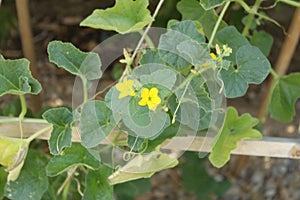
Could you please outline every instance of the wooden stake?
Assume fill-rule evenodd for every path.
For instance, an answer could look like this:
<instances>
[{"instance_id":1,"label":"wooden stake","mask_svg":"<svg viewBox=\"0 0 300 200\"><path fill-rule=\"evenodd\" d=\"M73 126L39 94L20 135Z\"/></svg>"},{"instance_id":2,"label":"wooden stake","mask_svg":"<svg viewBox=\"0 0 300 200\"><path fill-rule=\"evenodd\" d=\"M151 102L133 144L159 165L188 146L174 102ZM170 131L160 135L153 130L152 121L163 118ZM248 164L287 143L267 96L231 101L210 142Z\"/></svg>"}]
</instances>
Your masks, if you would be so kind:
<instances>
[{"instance_id":1,"label":"wooden stake","mask_svg":"<svg viewBox=\"0 0 300 200\"><path fill-rule=\"evenodd\" d=\"M21 38L23 51L24 55L30 62L30 69L32 73L33 76L38 79L38 75L36 58L35 51L32 34L31 28L29 11L28 4L28 0L16 0L16 6L18 15L18 19L19 27ZM34 113L38 113L39 110L40 112L41 106L41 100L39 95L33 95L35 96L31 96L31 102L30 106Z\"/></svg>"},{"instance_id":2,"label":"wooden stake","mask_svg":"<svg viewBox=\"0 0 300 200\"><path fill-rule=\"evenodd\" d=\"M265 137L261 140L246 140L238 142L237 148L231 153L234 154L239 155L260 156L264 156L280 158L287 158L300 159L300 139L274 138L276 137ZM188 136L186 137L175 137L164 142L161 146L162 149L172 150L177 152L180 151L188 151L207 152L211 152L211 147L205 144L212 143L213 138L205 137L194 137ZM10 123L0 123L0 136L13 137L20 137L19 122L12 122ZM40 130L51 125L47 123L22 123L23 132L23 136L28 137ZM78 128L73 128L72 142L79 142L81 141ZM44 140L49 140L51 132L51 130L40 137L37 138ZM112 137L108 136L107 140L103 141L103 144L108 144ZM6 119L10 119L7 117L0 117L1 120Z\"/></svg>"}]
</instances>

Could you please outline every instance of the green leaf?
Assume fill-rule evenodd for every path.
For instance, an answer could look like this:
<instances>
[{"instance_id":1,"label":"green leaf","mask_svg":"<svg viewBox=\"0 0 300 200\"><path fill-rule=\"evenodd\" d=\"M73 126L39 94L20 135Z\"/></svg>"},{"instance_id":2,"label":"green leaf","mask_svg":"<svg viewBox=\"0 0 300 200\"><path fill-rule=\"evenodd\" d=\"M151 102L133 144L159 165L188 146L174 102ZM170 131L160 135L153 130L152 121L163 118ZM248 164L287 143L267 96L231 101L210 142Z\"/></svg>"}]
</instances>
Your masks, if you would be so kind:
<instances>
[{"instance_id":1,"label":"green leaf","mask_svg":"<svg viewBox=\"0 0 300 200\"><path fill-rule=\"evenodd\" d=\"M195 0L181 0L181 1L177 3L177 10L181 13L182 17L182 20L199 20L200 16L201 17L205 11L199 3L199 1Z\"/></svg>"},{"instance_id":2,"label":"green leaf","mask_svg":"<svg viewBox=\"0 0 300 200\"><path fill-rule=\"evenodd\" d=\"M6 184L5 191L5 196L10 199L19 200L23 200L24 198L37 200L41 199L48 187L48 178L46 175L45 168L47 160L45 155L37 151L29 150L27 157L22 170L17 180L15 181L11 181Z\"/></svg>"},{"instance_id":3,"label":"green leaf","mask_svg":"<svg viewBox=\"0 0 300 200\"><path fill-rule=\"evenodd\" d=\"M81 51L74 46L70 43L58 41L53 41L49 43L47 50L49 55L49 60L55 64L59 67L63 68L69 72L74 75L80 76L82 79L91 80L99 79L102 75L101 66L101 61L99 55L93 52L86 53Z\"/></svg>"},{"instance_id":4,"label":"green leaf","mask_svg":"<svg viewBox=\"0 0 300 200\"><path fill-rule=\"evenodd\" d=\"M135 197L139 195L141 195L147 192L151 189L151 184L150 179L140 179L136 180L120 184L116 185L114 189L115 192L118 198L118 199L135 200Z\"/></svg>"},{"instance_id":5,"label":"green leaf","mask_svg":"<svg viewBox=\"0 0 300 200\"><path fill-rule=\"evenodd\" d=\"M128 147L135 151L139 151L143 150L145 144L146 145L148 141L149 140L142 138L133 136L129 134L127 139L127 143Z\"/></svg>"},{"instance_id":6,"label":"green leaf","mask_svg":"<svg viewBox=\"0 0 300 200\"><path fill-rule=\"evenodd\" d=\"M295 116L295 104L297 99L300 98L300 73L294 73L287 75L280 78L276 81L274 86L273 87L271 97L268 108L269 113L270 113L272 118L282 122L288 122L292 121L294 116Z\"/></svg>"},{"instance_id":7,"label":"green leaf","mask_svg":"<svg viewBox=\"0 0 300 200\"><path fill-rule=\"evenodd\" d=\"M268 76L271 66L268 60L260 50L256 47L248 45L240 47L236 54L236 62L237 66L236 70L233 66L229 66L228 70L224 69L221 72L222 79L224 83L225 89L225 96L228 98L233 98L243 96L246 92L250 84L259 84Z\"/></svg>"},{"instance_id":8,"label":"green leaf","mask_svg":"<svg viewBox=\"0 0 300 200\"><path fill-rule=\"evenodd\" d=\"M163 130L163 132L156 138L152 140L148 140L147 143L147 148L142 152L146 153L149 153L155 150L157 146L161 145L164 141L173 137L176 136L179 130L180 123L175 123L173 124L172 124Z\"/></svg>"},{"instance_id":9,"label":"green leaf","mask_svg":"<svg viewBox=\"0 0 300 200\"><path fill-rule=\"evenodd\" d=\"M0 167L0 199L3 199L4 195L5 184L6 184L8 174L5 170L4 167ZM1 54L0 57L1 59Z\"/></svg>"},{"instance_id":10,"label":"green leaf","mask_svg":"<svg viewBox=\"0 0 300 200\"><path fill-rule=\"evenodd\" d=\"M170 157L168 154L163 153L155 151L156 152L152 152L149 154L139 154L122 167L115 172L108 178L109 182L113 185L125 182L142 178L149 178L155 173L162 170L174 167L178 164L178 160L175 158Z\"/></svg>"},{"instance_id":11,"label":"green leaf","mask_svg":"<svg viewBox=\"0 0 300 200\"><path fill-rule=\"evenodd\" d=\"M122 120L125 126L129 129L137 136L144 138L154 138L158 136L163 130L166 127L170 124L170 119L168 115L168 114L163 111L157 109L156 111L150 111L147 106L143 106L137 105L141 98L132 98L130 101L125 113L122 116ZM161 90L159 89L159 91L163 91Z\"/></svg>"},{"instance_id":12,"label":"green leaf","mask_svg":"<svg viewBox=\"0 0 300 200\"><path fill-rule=\"evenodd\" d=\"M220 6L227 0L200 0L200 4L202 5L205 10L209 10L216 7Z\"/></svg>"},{"instance_id":13,"label":"green leaf","mask_svg":"<svg viewBox=\"0 0 300 200\"><path fill-rule=\"evenodd\" d=\"M238 51L241 47L245 45L249 45L249 43L247 39L233 26L229 26L227 27L226 27L217 32L216 36L216 40L215 43L221 46L224 45L228 45L232 50L232 52L230 56L225 58L227 59L235 63L236 63L237 56L236 55Z\"/></svg>"},{"instance_id":14,"label":"green leaf","mask_svg":"<svg viewBox=\"0 0 300 200\"><path fill-rule=\"evenodd\" d=\"M39 94L42 89L41 85L40 84L37 80L32 77L31 72L29 66L29 61L26 59L10 60L6 60L2 57L0 60L0 80L1 84L0 91L0 96L7 94L21 95L26 94Z\"/></svg>"},{"instance_id":15,"label":"green leaf","mask_svg":"<svg viewBox=\"0 0 300 200\"><path fill-rule=\"evenodd\" d=\"M177 95L172 95L168 101L168 105L173 116L177 107L179 106L178 110L175 117L178 122L184 125L186 125L193 130L200 130L204 129L208 127L210 122L211 106L212 103L208 94L205 88L206 87L204 77L199 76L192 79L188 85L179 89L174 93ZM177 87L186 81L186 77L178 78L178 82L176 83Z\"/></svg>"},{"instance_id":16,"label":"green leaf","mask_svg":"<svg viewBox=\"0 0 300 200\"><path fill-rule=\"evenodd\" d=\"M95 170L90 170L86 177L84 194L82 199L85 200L99 199L104 200L110 200L114 199L113 196L113 186L110 185L107 180L112 171L110 168L104 165L100 165L99 169Z\"/></svg>"},{"instance_id":17,"label":"green leaf","mask_svg":"<svg viewBox=\"0 0 300 200\"><path fill-rule=\"evenodd\" d=\"M217 15L215 10L214 9L210 9L212 10L205 11L201 17L200 17L199 21L202 27L206 37L209 39L210 39L215 25L216 24L218 19L218 15ZM227 26L227 25L222 19L220 26L219 25L218 30L220 30Z\"/></svg>"},{"instance_id":18,"label":"green leaf","mask_svg":"<svg viewBox=\"0 0 300 200\"><path fill-rule=\"evenodd\" d=\"M187 40L189 41L185 41L178 44L177 49L181 54L182 57L190 63L196 66L202 67L203 64L209 62L209 61L212 62L212 60L207 48L206 49L204 45L200 45L198 42L191 40Z\"/></svg>"},{"instance_id":19,"label":"green leaf","mask_svg":"<svg viewBox=\"0 0 300 200\"><path fill-rule=\"evenodd\" d=\"M42 116L43 118L53 125L53 130L52 130L50 138L48 142L50 151L51 154L56 155L60 154L63 150L66 146L67 147L71 146L72 132L72 128L71 124L73 120L73 116L72 113L66 108L62 107L60 108L55 108L47 110Z\"/></svg>"},{"instance_id":20,"label":"green leaf","mask_svg":"<svg viewBox=\"0 0 300 200\"><path fill-rule=\"evenodd\" d=\"M168 89L169 90L171 90L174 85L176 81L176 73L172 70L167 68L165 69L158 70L154 72L153 72L150 74L145 74L140 76L139 78L141 83L145 85L150 84L155 84ZM145 67L147 67L147 65L142 66ZM150 65L152 65L151 63Z\"/></svg>"},{"instance_id":21,"label":"green leaf","mask_svg":"<svg viewBox=\"0 0 300 200\"><path fill-rule=\"evenodd\" d=\"M209 175L205 166L206 166L207 159L200 159L196 153L188 152L184 153L184 162L179 166L181 170L184 187L188 192L195 193L199 199L205 199L207 200L212 199L212 196L222 197L229 188L230 188L231 184L228 180L224 180L218 181L214 179L211 175Z\"/></svg>"},{"instance_id":22,"label":"green leaf","mask_svg":"<svg viewBox=\"0 0 300 200\"><path fill-rule=\"evenodd\" d=\"M216 102L213 102L213 100L209 94L206 89L207 87L206 82L205 82L203 77L199 76L198 76L194 78L193 78L190 83L191 86L193 91L194 91L198 101L199 109L199 120L198 129L199 131L202 130L209 128L210 124L212 120L213 104L214 106Z\"/></svg>"},{"instance_id":23,"label":"green leaf","mask_svg":"<svg viewBox=\"0 0 300 200\"><path fill-rule=\"evenodd\" d=\"M171 26L171 27L167 32L167 33L161 35L158 46L160 58L169 65L173 67L177 70L181 71L189 67L190 63L183 58L178 50L177 46L182 42L192 40L194 40L199 43L205 42L205 39L203 35L198 32L197 28L193 22L194 21L187 20L189 21L183 21L175 24Z\"/></svg>"},{"instance_id":24,"label":"green leaf","mask_svg":"<svg viewBox=\"0 0 300 200\"><path fill-rule=\"evenodd\" d=\"M71 147L65 149L62 155L59 155L52 158L49 162L47 166L46 171L48 176L55 176L62 173L75 166L82 165L92 169L98 169L100 165L99 161L88 152L88 150L78 143L73 143Z\"/></svg>"},{"instance_id":25,"label":"green leaf","mask_svg":"<svg viewBox=\"0 0 300 200\"><path fill-rule=\"evenodd\" d=\"M86 103L85 103L82 108L81 116L79 126L80 134L82 142L82 145L88 148L94 147L101 143L101 141L105 139L112 131L116 126L116 124L111 111L106 105L104 101L91 101Z\"/></svg>"},{"instance_id":26,"label":"green leaf","mask_svg":"<svg viewBox=\"0 0 300 200\"><path fill-rule=\"evenodd\" d=\"M98 29L111 30L115 31L121 34L124 34L141 30L144 27L153 21L153 19L150 14L150 12L147 8L149 3L148 4L148 0L140 0L136 1L132 0L116 0L114 7L103 10L101 9L96 9L93 13L80 23L80 26L85 26Z\"/></svg>"},{"instance_id":27,"label":"green leaf","mask_svg":"<svg viewBox=\"0 0 300 200\"><path fill-rule=\"evenodd\" d=\"M271 50L273 43L273 37L269 34L264 31L254 31L254 33L252 37L251 36L251 41L250 41L252 45L258 47L262 52L265 56L268 56Z\"/></svg>"},{"instance_id":28,"label":"green leaf","mask_svg":"<svg viewBox=\"0 0 300 200\"><path fill-rule=\"evenodd\" d=\"M228 107L225 118L224 124L215 140L214 145L213 143L213 148L209 156L209 160L215 167L219 168L225 165L229 160L231 151L235 149L239 141L243 139L259 139L262 137L260 132L252 128L259 123L258 119L254 118L249 114L245 114L238 116L236 109L232 107Z\"/></svg>"},{"instance_id":29,"label":"green leaf","mask_svg":"<svg viewBox=\"0 0 300 200\"><path fill-rule=\"evenodd\" d=\"M165 64L161 59L159 56L159 54L157 50L149 49L145 49L147 50L144 50L141 58L139 62L141 65L148 64L156 63L164 65Z\"/></svg>"}]
</instances>

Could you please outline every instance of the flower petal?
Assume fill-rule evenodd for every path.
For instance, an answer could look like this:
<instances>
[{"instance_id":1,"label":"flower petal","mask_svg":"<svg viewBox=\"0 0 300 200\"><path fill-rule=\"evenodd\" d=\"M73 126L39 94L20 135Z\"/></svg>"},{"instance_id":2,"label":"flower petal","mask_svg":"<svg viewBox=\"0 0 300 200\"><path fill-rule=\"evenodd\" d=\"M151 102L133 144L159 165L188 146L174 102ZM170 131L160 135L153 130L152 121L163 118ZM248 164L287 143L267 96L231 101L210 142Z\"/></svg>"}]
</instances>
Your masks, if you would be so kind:
<instances>
[{"instance_id":1,"label":"flower petal","mask_svg":"<svg viewBox=\"0 0 300 200\"><path fill-rule=\"evenodd\" d=\"M144 98L148 99L149 97L149 89L147 88L143 88L142 91L141 97Z\"/></svg>"},{"instance_id":2,"label":"flower petal","mask_svg":"<svg viewBox=\"0 0 300 200\"><path fill-rule=\"evenodd\" d=\"M143 106L147 105L148 101L148 99L147 98L143 98L137 103L141 106Z\"/></svg>"},{"instance_id":3,"label":"flower petal","mask_svg":"<svg viewBox=\"0 0 300 200\"><path fill-rule=\"evenodd\" d=\"M135 96L135 94L134 90L131 90L129 93L130 96Z\"/></svg>"},{"instance_id":4,"label":"flower petal","mask_svg":"<svg viewBox=\"0 0 300 200\"><path fill-rule=\"evenodd\" d=\"M151 110L155 111L155 110L157 106L157 104L152 103L154 102L148 101L147 105L148 105L149 110Z\"/></svg>"},{"instance_id":5,"label":"flower petal","mask_svg":"<svg viewBox=\"0 0 300 200\"><path fill-rule=\"evenodd\" d=\"M151 101L153 104L157 104L157 105L161 103L161 98L157 96L156 97L152 97L151 100Z\"/></svg>"},{"instance_id":6,"label":"flower petal","mask_svg":"<svg viewBox=\"0 0 300 200\"><path fill-rule=\"evenodd\" d=\"M150 89L149 93L149 97L154 98L152 97L157 97L158 93L158 89L155 87L154 87Z\"/></svg>"}]
</instances>

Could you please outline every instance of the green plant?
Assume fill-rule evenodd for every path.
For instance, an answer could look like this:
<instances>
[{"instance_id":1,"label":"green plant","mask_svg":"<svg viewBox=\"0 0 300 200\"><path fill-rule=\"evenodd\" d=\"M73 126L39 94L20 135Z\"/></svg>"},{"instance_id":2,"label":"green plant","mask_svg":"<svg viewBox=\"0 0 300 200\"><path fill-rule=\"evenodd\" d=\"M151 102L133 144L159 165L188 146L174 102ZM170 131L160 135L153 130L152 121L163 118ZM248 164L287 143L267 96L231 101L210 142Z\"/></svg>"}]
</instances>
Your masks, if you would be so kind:
<instances>
[{"instance_id":1,"label":"green plant","mask_svg":"<svg viewBox=\"0 0 300 200\"><path fill-rule=\"evenodd\" d=\"M25 196L34 199L76 199L81 195L83 199L113 199L114 185L137 179L151 177L155 172L176 166L178 162L175 157L161 151L161 144L172 137L198 136L210 132L207 137L215 136L209 160L216 167L223 167L230 158L230 153L241 139L260 139L261 133L254 128L260 121L248 114L239 115L234 107L222 108L222 97L235 98L245 94L250 84L260 84L270 73L276 79L270 99L269 110L272 117L281 121L290 121L295 113L293 106L299 96L300 74L295 73L281 78L273 71L267 58L272 41L267 33L263 32L250 31L256 15L261 20L268 20L278 24L274 20L258 11L262 0L257 0L252 7L240 0L231 1L221 0L211 1L181 0L176 7L182 15L182 21L170 20L167 31L160 35L158 47L155 47L148 32L163 2L160 0L152 17L148 8L148 0L117 0L114 7L104 10L96 10L82 22L81 26L110 30L123 34L137 32L141 33L141 39L132 54L124 50L124 59L119 61L126 65L118 83L107 92L104 101L94 100L98 93L90 99L88 92L91 82L102 77L101 67L102 63L98 54L82 52L71 44L58 41L50 42L48 46L49 60L79 78L82 82L83 94L82 104L72 110L62 107L49 109L42 115L43 119L28 119L23 117L28 113L24 94L38 94L42 88L38 81L32 77L29 68L29 63L26 59L8 60L0 56L0 95L12 94L20 97L21 110L18 118L0 119L1 123L18 122L20 127L20 138L0 137L0 165L0 179L4 178L3 166L9 172L6 185L1 185L1 191L5 187L4 195L11 199L19 199ZM228 25L222 20L232 1L238 3L249 13L245 21L245 26L241 34L234 26ZM30 143L39 136L52 130L48 143L51 156L29 148ZM23 138L22 122L31 123L43 123L49 125L28 138ZM115 186L116 192L125 197L130 196L123 187L136 188L137 181L126 185ZM76 126L79 131L81 142L72 142L72 132ZM150 48L144 50L141 58L136 58L144 39ZM137 190L135 194L139 194L149 188L149 182L144 182L145 189ZM288 0L277 1L299 6L299 3ZM217 6L222 10L219 15L214 11ZM138 59L139 67L134 67L134 59ZM120 153L123 157L119 163L116 157ZM269 43L261 46L261 41ZM187 163L183 168L189 168ZM218 126L220 119L223 123Z\"/></svg>"}]
</instances>

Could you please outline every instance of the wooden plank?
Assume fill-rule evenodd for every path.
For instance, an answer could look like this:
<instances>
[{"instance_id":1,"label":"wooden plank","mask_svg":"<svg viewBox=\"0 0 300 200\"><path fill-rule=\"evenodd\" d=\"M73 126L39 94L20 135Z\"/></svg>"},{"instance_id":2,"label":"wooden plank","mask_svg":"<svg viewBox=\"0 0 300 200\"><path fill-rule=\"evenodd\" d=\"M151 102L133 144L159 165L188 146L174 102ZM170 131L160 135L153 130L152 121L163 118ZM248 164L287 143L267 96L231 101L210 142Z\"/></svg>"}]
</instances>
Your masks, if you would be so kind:
<instances>
[{"instance_id":1,"label":"wooden plank","mask_svg":"<svg viewBox=\"0 0 300 200\"><path fill-rule=\"evenodd\" d=\"M232 154L241 155L257 156L261 156L281 158L285 158L300 159L300 139L293 139L273 137L263 137L262 140L245 140L239 142L236 149L232 151ZM206 152L210 152L211 148L209 144L212 142L213 138L201 137L193 137L190 136L186 137L175 137L172 139L168 140L162 144L162 148L177 151L189 151ZM0 123L0 135L3 136L16 137L20 137L19 122L12 122L10 123ZM28 137L38 131L51 125L46 123L29 123L25 120L22 124L23 132L23 137ZM79 132L77 128L73 128L73 135L72 140L75 142L80 142L80 137ZM39 139L48 140L50 137L51 130L45 134L39 137ZM0 122L1 120L4 118L0 118Z\"/></svg>"}]
</instances>

